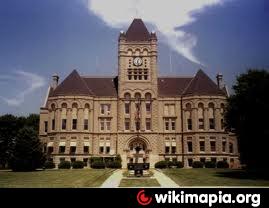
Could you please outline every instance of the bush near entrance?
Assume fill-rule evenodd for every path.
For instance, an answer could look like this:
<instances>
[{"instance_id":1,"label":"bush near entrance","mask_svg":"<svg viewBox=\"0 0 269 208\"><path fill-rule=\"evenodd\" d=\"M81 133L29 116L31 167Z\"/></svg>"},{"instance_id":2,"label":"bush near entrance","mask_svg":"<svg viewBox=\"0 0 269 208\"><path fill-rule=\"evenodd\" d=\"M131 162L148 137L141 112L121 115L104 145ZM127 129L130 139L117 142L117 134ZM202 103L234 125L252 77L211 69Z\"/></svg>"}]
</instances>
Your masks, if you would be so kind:
<instances>
[{"instance_id":1,"label":"bush near entrance","mask_svg":"<svg viewBox=\"0 0 269 208\"><path fill-rule=\"evenodd\" d=\"M203 168L204 166L204 164L202 162L198 161L194 161L192 165L193 168Z\"/></svg>"},{"instance_id":2,"label":"bush near entrance","mask_svg":"<svg viewBox=\"0 0 269 208\"><path fill-rule=\"evenodd\" d=\"M122 166L121 162L117 161L114 161L106 163L106 167L109 168L119 169L123 167Z\"/></svg>"},{"instance_id":3,"label":"bush near entrance","mask_svg":"<svg viewBox=\"0 0 269 208\"><path fill-rule=\"evenodd\" d=\"M206 161L205 164L205 168L215 168L216 167L216 163L212 161Z\"/></svg>"},{"instance_id":4,"label":"bush near entrance","mask_svg":"<svg viewBox=\"0 0 269 208\"><path fill-rule=\"evenodd\" d=\"M183 163L180 161L160 161L156 163L155 164L155 168L157 168L161 169L174 167L179 168L183 168Z\"/></svg>"},{"instance_id":5,"label":"bush near entrance","mask_svg":"<svg viewBox=\"0 0 269 208\"><path fill-rule=\"evenodd\" d=\"M59 165L58 166L59 169L70 169L71 167L71 163L68 161L61 161Z\"/></svg>"},{"instance_id":6,"label":"bush near entrance","mask_svg":"<svg viewBox=\"0 0 269 208\"><path fill-rule=\"evenodd\" d=\"M82 161L74 161L72 164L72 168L75 169L80 169L84 168L84 162Z\"/></svg>"},{"instance_id":7,"label":"bush near entrance","mask_svg":"<svg viewBox=\"0 0 269 208\"><path fill-rule=\"evenodd\" d=\"M218 161L217 164L217 168L229 168L229 165L227 161Z\"/></svg>"},{"instance_id":8,"label":"bush near entrance","mask_svg":"<svg viewBox=\"0 0 269 208\"><path fill-rule=\"evenodd\" d=\"M55 163L54 163L51 161L46 161L44 164L44 168L47 169L54 169L55 167Z\"/></svg>"},{"instance_id":9,"label":"bush near entrance","mask_svg":"<svg viewBox=\"0 0 269 208\"><path fill-rule=\"evenodd\" d=\"M99 160L95 161L92 163L91 164L91 168L96 169L104 169L105 167L105 163L102 161L97 161Z\"/></svg>"}]
</instances>

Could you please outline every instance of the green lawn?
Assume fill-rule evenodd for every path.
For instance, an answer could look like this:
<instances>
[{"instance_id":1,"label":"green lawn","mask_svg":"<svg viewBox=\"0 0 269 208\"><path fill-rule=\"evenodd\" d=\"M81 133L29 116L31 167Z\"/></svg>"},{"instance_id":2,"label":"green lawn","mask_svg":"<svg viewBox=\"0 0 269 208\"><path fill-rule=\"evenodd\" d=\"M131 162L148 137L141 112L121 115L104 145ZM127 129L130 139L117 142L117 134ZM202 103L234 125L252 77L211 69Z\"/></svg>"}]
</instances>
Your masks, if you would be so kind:
<instances>
[{"instance_id":1,"label":"green lawn","mask_svg":"<svg viewBox=\"0 0 269 208\"><path fill-rule=\"evenodd\" d=\"M156 187L160 186L160 185L156 179L145 178L133 179L123 178L120 183L119 187Z\"/></svg>"},{"instance_id":2,"label":"green lawn","mask_svg":"<svg viewBox=\"0 0 269 208\"><path fill-rule=\"evenodd\" d=\"M269 186L269 174L265 172L261 173L253 172L248 172L244 170L219 169L210 169L205 168L201 169L167 169L162 171L173 180L180 186Z\"/></svg>"},{"instance_id":3,"label":"green lawn","mask_svg":"<svg viewBox=\"0 0 269 208\"><path fill-rule=\"evenodd\" d=\"M0 188L6 187L11 188L15 187L22 188L31 188L29 187L41 188L48 187L46 188L55 187L63 188L70 187L98 187L112 174L113 170L109 169L102 170L92 169L78 169L76 170L49 170L29 172L18 172L4 171L0 171Z\"/></svg>"}]
</instances>

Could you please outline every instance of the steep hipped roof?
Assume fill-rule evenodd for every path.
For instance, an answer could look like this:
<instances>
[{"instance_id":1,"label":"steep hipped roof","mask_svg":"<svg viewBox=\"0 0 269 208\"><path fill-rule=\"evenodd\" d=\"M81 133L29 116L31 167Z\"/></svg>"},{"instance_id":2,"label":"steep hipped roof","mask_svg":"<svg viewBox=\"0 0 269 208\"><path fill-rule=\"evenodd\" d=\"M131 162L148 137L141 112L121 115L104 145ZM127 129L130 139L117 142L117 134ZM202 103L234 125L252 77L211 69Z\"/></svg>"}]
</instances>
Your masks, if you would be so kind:
<instances>
[{"instance_id":1,"label":"steep hipped roof","mask_svg":"<svg viewBox=\"0 0 269 208\"><path fill-rule=\"evenodd\" d=\"M226 95L224 91L219 89L217 85L200 69L196 74L195 76L190 82L186 89L184 90L183 95Z\"/></svg>"},{"instance_id":2,"label":"steep hipped roof","mask_svg":"<svg viewBox=\"0 0 269 208\"><path fill-rule=\"evenodd\" d=\"M158 90L159 96L163 97L176 96L180 96L184 90L188 85L192 79L191 77L164 77L162 78L158 78Z\"/></svg>"},{"instance_id":3,"label":"steep hipped roof","mask_svg":"<svg viewBox=\"0 0 269 208\"><path fill-rule=\"evenodd\" d=\"M143 19L134 19L130 26L129 27L127 31L125 36L127 41L148 41L150 39L150 35L145 25L142 20Z\"/></svg>"},{"instance_id":4,"label":"steep hipped roof","mask_svg":"<svg viewBox=\"0 0 269 208\"><path fill-rule=\"evenodd\" d=\"M88 87L92 91L94 95L98 96L117 97L117 78L113 77L82 77L83 81L84 80Z\"/></svg>"},{"instance_id":5,"label":"steep hipped roof","mask_svg":"<svg viewBox=\"0 0 269 208\"><path fill-rule=\"evenodd\" d=\"M52 96L67 95L91 95L92 93L89 89L84 81L80 76L76 70L73 70L71 74L67 76L67 78L52 92Z\"/></svg>"}]
</instances>

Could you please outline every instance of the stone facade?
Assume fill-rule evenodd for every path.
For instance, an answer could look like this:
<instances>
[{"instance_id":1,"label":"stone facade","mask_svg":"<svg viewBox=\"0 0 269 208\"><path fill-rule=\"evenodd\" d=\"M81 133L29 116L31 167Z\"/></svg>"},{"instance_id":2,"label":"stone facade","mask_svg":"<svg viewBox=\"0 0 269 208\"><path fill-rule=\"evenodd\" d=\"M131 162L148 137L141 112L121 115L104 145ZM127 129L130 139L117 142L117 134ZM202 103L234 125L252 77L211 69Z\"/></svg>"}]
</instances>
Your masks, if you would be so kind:
<instances>
[{"instance_id":1,"label":"stone facade","mask_svg":"<svg viewBox=\"0 0 269 208\"><path fill-rule=\"evenodd\" d=\"M225 89L220 87L220 83L216 84L200 71L193 77L188 78L158 77L157 56L157 38L155 33L149 33L141 20L136 18L126 33L122 32L119 37L118 58L118 77L106 78L106 83L113 84L115 93L111 93L111 89L106 89L102 82L93 78L82 77L75 70L58 86L58 76L53 76L53 84L50 86L46 100L40 111L40 139L44 145L44 149L57 165L62 160L84 160L88 165L89 158L94 156L113 157L120 153L125 169L128 162L135 162L135 147L139 146L139 162L149 162L152 168L157 161L164 160L172 160L183 161L185 167L191 166L191 162L199 160L203 161L212 160L216 161L227 160L231 167L238 167L239 163L237 140L235 136L229 132L225 131L223 124L223 113L227 97ZM195 84L201 88L196 91L191 88ZM182 85L181 92L176 90L178 85ZM91 87L92 81L96 81L95 87Z\"/></svg>"}]
</instances>

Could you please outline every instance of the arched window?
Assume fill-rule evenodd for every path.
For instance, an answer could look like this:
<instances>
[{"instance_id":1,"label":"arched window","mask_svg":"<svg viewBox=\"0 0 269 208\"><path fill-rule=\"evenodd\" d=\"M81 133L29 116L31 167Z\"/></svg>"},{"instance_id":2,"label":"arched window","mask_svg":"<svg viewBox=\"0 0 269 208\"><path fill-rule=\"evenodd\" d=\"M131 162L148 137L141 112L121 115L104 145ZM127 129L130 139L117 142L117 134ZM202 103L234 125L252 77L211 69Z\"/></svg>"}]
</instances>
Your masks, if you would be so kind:
<instances>
[{"instance_id":1,"label":"arched window","mask_svg":"<svg viewBox=\"0 0 269 208\"><path fill-rule=\"evenodd\" d=\"M141 94L137 92L136 94L135 92L135 98L136 100L140 100L141 98Z\"/></svg>"},{"instance_id":2,"label":"arched window","mask_svg":"<svg viewBox=\"0 0 269 208\"><path fill-rule=\"evenodd\" d=\"M66 130L66 129L67 125L66 127L67 121L67 104L65 103L64 102L61 106L61 124L62 130Z\"/></svg>"},{"instance_id":3,"label":"arched window","mask_svg":"<svg viewBox=\"0 0 269 208\"><path fill-rule=\"evenodd\" d=\"M51 110L53 110L54 112L55 108L55 104L53 104L55 103L51 104Z\"/></svg>"},{"instance_id":4,"label":"arched window","mask_svg":"<svg viewBox=\"0 0 269 208\"><path fill-rule=\"evenodd\" d=\"M51 130L55 130L55 108L56 110L55 105L54 103L52 104L51 105L51 111L50 115L51 119Z\"/></svg>"},{"instance_id":5,"label":"arched window","mask_svg":"<svg viewBox=\"0 0 269 208\"><path fill-rule=\"evenodd\" d=\"M189 103L186 104L186 109L185 114L186 118L187 130L192 130L192 111L191 104Z\"/></svg>"},{"instance_id":6,"label":"arched window","mask_svg":"<svg viewBox=\"0 0 269 208\"><path fill-rule=\"evenodd\" d=\"M213 103L209 103L208 107L208 111L209 125L209 129L215 129L215 117L214 113L215 113L214 105Z\"/></svg>"},{"instance_id":7,"label":"arched window","mask_svg":"<svg viewBox=\"0 0 269 208\"><path fill-rule=\"evenodd\" d=\"M88 103L86 105L85 103L84 112L84 117L83 126L84 130L88 130L89 128L89 109L90 107Z\"/></svg>"},{"instance_id":8,"label":"arched window","mask_svg":"<svg viewBox=\"0 0 269 208\"><path fill-rule=\"evenodd\" d=\"M148 55L148 50L147 49L143 49L143 55L146 56Z\"/></svg>"},{"instance_id":9,"label":"arched window","mask_svg":"<svg viewBox=\"0 0 269 208\"><path fill-rule=\"evenodd\" d=\"M77 121L78 107L77 103L73 103L72 106L72 129L75 130L77 129Z\"/></svg>"},{"instance_id":10,"label":"arched window","mask_svg":"<svg viewBox=\"0 0 269 208\"><path fill-rule=\"evenodd\" d=\"M124 99L127 101L128 101L132 98L131 97L130 93L125 93L124 95Z\"/></svg>"},{"instance_id":11,"label":"arched window","mask_svg":"<svg viewBox=\"0 0 269 208\"><path fill-rule=\"evenodd\" d=\"M148 101L151 100L151 93L146 93L145 95L145 99Z\"/></svg>"},{"instance_id":12,"label":"arched window","mask_svg":"<svg viewBox=\"0 0 269 208\"><path fill-rule=\"evenodd\" d=\"M201 130L205 129L204 128L204 105L201 103L199 103L198 106L198 128Z\"/></svg>"},{"instance_id":13,"label":"arched window","mask_svg":"<svg viewBox=\"0 0 269 208\"><path fill-rule=\"evenodd\" d=\"M127 51L127 55L131 56L132 54L132 49L128 49Z\"/></svg>"},{"instance_id":14,"label":"arched window","mask_svg":"<svg viewBox=\"0 0 269 208\"><path fill-rule=\"evenodd\" d=\"M140 50L138 49L135 50L135 55L138 56L140 55Z\"/></svg>"}]
</instances>

